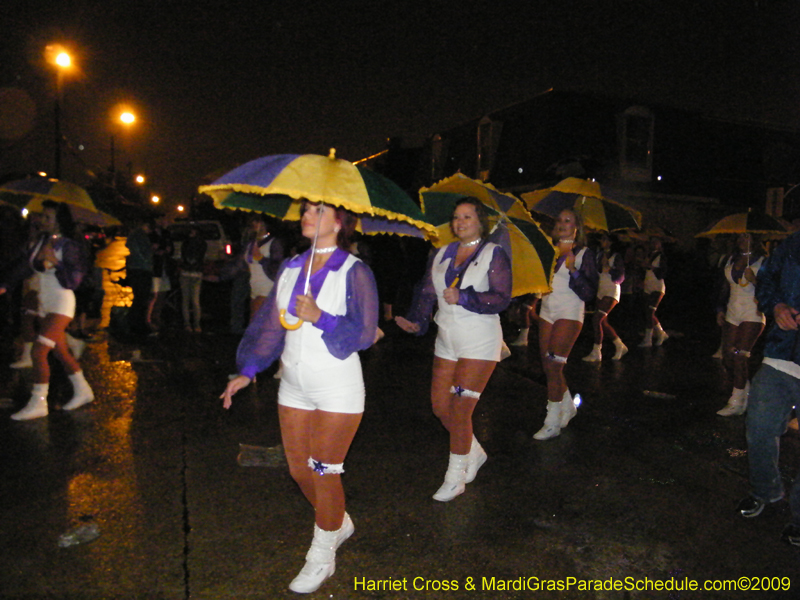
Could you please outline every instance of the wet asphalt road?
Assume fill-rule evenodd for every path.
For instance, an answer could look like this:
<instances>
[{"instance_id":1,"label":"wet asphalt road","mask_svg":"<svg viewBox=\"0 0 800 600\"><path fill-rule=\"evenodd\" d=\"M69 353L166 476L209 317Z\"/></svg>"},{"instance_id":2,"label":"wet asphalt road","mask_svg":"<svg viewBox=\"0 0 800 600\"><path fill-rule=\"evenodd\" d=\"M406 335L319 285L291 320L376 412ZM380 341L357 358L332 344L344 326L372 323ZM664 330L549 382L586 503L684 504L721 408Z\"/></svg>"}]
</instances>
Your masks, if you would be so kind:
<instances>
[{"instance_id":1,"label":"wet asphalt road","mask_svg":"<svg viewBox=\"0 0 800 600\"><path fill-rule=\"evenodd\" d=\"M530 438L544 421L546 396L532 332L530 349L518 348L498 367L475 412L475 430L490 458L465 494L446 504L431 500L447 468L447 436L430 411L428 396L433 337L413 338L388 325L386 338L363 355L367 392L367 411L345 465L345 484L356 533L338 552L337 572L312 598L800 598L800 552L778 539L789 514L785 501L756 519L744 520L735 513L736 502L748 492L743 417L723 419L714 414L727 400L728 385L719 362L711 358L716 342L711 332L685 324L663 347L641 350L629 336L631 351L621 362L582 363L592 344L586 326L568 365L568 381L585 399L576 417L559 438L541 443ZM133 343L106 334L89 345L81 362L97 396L95 403L69 414L58 409L71 395L66 378L55 374L48 418L16 424L7 417L27 400L31 373L0 367L0 495L0 598L289 598L288 583L302 566L312 533L313 514L284 468L238 466L239 444L270 447L280 444L275 401L278 382L267 374L239 395L232 411L223 411L218 396L232 371L237 337L225 333L227 314L210 311L202 334L189 334L176 327L147 342ZM742 592L641 591L634 587L671 578L700 582L769 577L790 591ZM96 521L101 535L91 543L64 549L57 547L58 536L80 522L82 517ZM791 430L783 439L782 469L788 483L800 464L800 438ZM573 584L569 591L513 590L522 578L535 588L536 579ZM633 590L581 591L576 587L586 580L623 583ZM669 394L668 400L645 395L643 389ZM3 349L2 365L9 363L10 349ZM401 590L385 590L391 578ZM212 285L203 302L214 302ZM143 361L130 360L138 348Z\"/></svg>"}]
</instances>

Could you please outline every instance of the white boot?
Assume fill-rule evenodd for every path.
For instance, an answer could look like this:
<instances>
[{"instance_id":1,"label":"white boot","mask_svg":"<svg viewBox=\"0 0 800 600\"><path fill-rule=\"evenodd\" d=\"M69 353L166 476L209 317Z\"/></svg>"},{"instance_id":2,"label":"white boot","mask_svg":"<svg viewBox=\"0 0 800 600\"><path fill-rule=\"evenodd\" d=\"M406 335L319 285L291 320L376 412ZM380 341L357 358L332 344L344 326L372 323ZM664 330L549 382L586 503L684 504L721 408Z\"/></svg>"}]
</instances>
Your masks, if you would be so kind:
<instances>
[{"instance_id":1,"label":"white boot","mask_svg":"<svg viewBox=\"0 0 800 600\"><path fill-rule=\"evenodd\" d=\"M31 355L31 352L33 344L32 342L24 342L23 345L22 353L19 359L8 366L13 369L17 369L28 368L33 366Z\"/></svg>"},{"instance_id":2,"label":"white boot","mask_svg":"<svg viewBox=\"0 0 800 600\"><path fill-rule=\"evenodd\" d=\"M628 348L622 341L618 336L613 341L616 350L612 360L619 360L628 352Z\"/></svg>"},{"instance_id":3,"label":"white boot","mask_svg":"<svg viewBox=\"0 0 800 600\"><path fill-rule=\"evenodd\" d=\"M528 342L529 328L522 328L519 333L518 337L512 342L511 341L511 345L520 346L527 346Z\"/></svg>"},{"instance_id":4,"label":"white boot","mask_svg":"<svg viewBox=\"0 0 800 600\"><path fill-rule=\"evenodd\" d=\"M465 471L465 483L471 483L475 478L479 469L486 461L488 457L486 453L473 434L472 442Z\"/></svg>"},{"instance_id":5,"label":"white boot","mask_svg":"<svg viewBox=\"0 0 800 600\"><path fill-rule=\"evenodd\" d=\"M49 384L34 384L33 387L30 400L24 408L10 416L14 420L29 420L44 417L48 415L47 397L49 389Z\"/></svg>"},{"instance_id":6,"label":"white boot","mask_svg":"<svg viewBox=\"0 0 800 600\"><path fill-rule=\"evenodd\" d=\"M736 416L744 414L747 407L749 391L749 383L748 381L744 389L733 388L733 392L725 407L718 411L717 414L721 416Z\"/></svg>"},{"instance_id":7,"label":"white boot","mask_svg":"<svg viewBox=\"0 0 800 600\"><path fill-rule=\"evenodd\" d=\"M652 347L653 343L652 344L653 331L652 327L645 330L645 334L643 340L638 346L643 348L648 347Z\"/></svg>"},{"instance_id":8,"label":"white boot","mask_svg":"<svg viewBox=\"0 0 800 600\"><path fill-rule=\"evenodd\" d=\"M577 413L577 409L572 396L568 390L566 390L562 398L560 416L561 414L560 422L560 426L562 429L566 427L570 421Z\"/></svg>"},{"instance_id":9,"label":"white boot","mask_svg":"<svg viewBox=\"0 0 800 600\"><path fill-rule=\"evenodd\" d=\"M591 352L587 356L583 357L582 361L593 362L597 362L602 360L602 348L601 344L594 344Z\"/></svg>"},{"instance_id":10,"label":"white boot","mask_svg":"<svg viewBox=\"0 0 800 600\"><path fill-rule=\"evenodd\" d=\"M94 400L94 396L93 392L85 378L81 370L68 376L73 387L73 396L69 402L61 408L68 411L76 409Z\"/></svg>"},{"instance_id":11,"label":"white boot","mask_svg":"<svg viewBox=\"0 0 800 600\"><path fill-rule=\"evenodd\" d=\"M660 326L654 330L654 338L653 345L657 346L661 346L670 336Z\"/></svg>"},{"instance_id":12,"label":"white boot","mask_svg":"<svg viewBox=\"0 0 800 600\"><path fill-rule=\"evenodd\" d=\"M335 555L339 542L339 535L341 530L331 531L322 530L315 523L314 530L314 536L309 550L306 555L306 563L299 573L289 585L289 589L297 593L310 593L316 591L326 579L333 575L335 571Z\"/></svg>"},{"instance_id":13,"label":"white boot","mask_svg":"<svg viewBox=\"0 0 800 600\"><path fill-rule=\"evenodd\" d=\"M556 402L548 401L547 411L547 415L542 428L538 432L534 434L533 438L537 440L546 440L560 435L561 427L561 416L562 402Z\"/></svg>"},{"instance_id":14,"label":"white boot","mask_svg":"<svg viewBox=\"0 0 800 600\"><path fill-rule=\"evenodd\" d=\"M466 471L469 455L458 455L450 452L448 468L445 477L444 482L433 496L433 499L444 502L450 501L465 491Z\"/></svg>"},{"instance_id":15,"label":"white boot","mask_svg":"<svg viewBox=\"0 0 800 600\"><path fill-rule=\"evenodd\" d=\"M86 346L86 342L82 340L75 338L67 332L66 337L67 344L72 354L76 360L80 360Z\"/></svg>"}]
</instances>

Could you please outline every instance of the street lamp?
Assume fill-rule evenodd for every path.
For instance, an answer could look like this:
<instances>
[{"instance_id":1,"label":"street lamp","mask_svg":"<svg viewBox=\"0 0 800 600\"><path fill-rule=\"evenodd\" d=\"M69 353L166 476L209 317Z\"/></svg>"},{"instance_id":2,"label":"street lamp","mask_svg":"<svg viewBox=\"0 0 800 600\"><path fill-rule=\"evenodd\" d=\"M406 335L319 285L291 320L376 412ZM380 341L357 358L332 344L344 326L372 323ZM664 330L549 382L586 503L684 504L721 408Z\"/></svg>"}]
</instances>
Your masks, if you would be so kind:
<instances>
[{"instance_id":1,"label":"street lamp","mask_svg":"<svg viewBox=\"0 0 800 600\"><path fill-rule=\"evenodd\" d=\"M54 106L55 128L55 157L54 172L55 178L60 179L61 175L61 149L62 145L61 122L61 105L63 90L63 80L64 72L72 67L72 60L70 54L62 47L58 45L48 45L45 49L46 60L56 67L56 90Z\"/></svg>"},{"instance_id":2,"label":"street lamp","mask_svg":"<svg viewBox=\"0 0 800 600\"><path fill-rule=\"evenodd\" d=\"M113 132L111 135L110 156L111 160L110 165L110 171L112 175L112 180L115 186L116 184L115 153L116 155L115 146L115 136ZM136 121L135 115L129 111L124 111L118 117L119 122L128 127Z\"/></svg>"},{"instance_id":3,"label":"street lamp","mask_svg":"<svg viewBox=\"0 0 800 600\"><path fill-rule=\"evenodd\" d=\"M160 197L157 195L152 195L151 200L152 203L154 204L158 204L160 201Z\"/></svg>"}]
</instances>

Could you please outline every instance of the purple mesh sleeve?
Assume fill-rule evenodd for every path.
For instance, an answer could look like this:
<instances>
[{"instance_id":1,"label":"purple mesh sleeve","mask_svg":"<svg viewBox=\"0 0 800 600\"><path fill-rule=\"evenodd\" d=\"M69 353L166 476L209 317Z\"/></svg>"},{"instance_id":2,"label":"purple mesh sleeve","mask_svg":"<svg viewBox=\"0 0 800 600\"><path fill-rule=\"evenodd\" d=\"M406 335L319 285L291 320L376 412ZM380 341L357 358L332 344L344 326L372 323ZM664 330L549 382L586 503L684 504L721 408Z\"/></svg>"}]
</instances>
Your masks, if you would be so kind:
<instances>
[{"instance_id":1,"label":"purple mesh sleeve","mask_svg":"<svg viewBox=\"0 0 800 600\"><path fill-rule=\"evenodd\" d=\"M459 297L458 304L470 312L481 314L497 314L506 309L511 301L512 276L510 264L507 253L498 245L494 250L488 273L489 283L489 290L478 292L471 286L459 290Z\"/></svg>"},{"instance_id":2,"label":"purple mesh sleeve","mask_svg":"<svg viewBox=\"0 0 800 600\"><path fill-rule=\"evenodd\" d=\"M330 315L325 313L316 326L323 330L322 338L331 354L336 358L344 359L354 352L369 348L374 342L377 328L379 304L376 283L372 272L367 265L359 261L347 272L346 289L346 313L342 315Z\"/></svg>"},{"instance_id":3,"label":"purple mesh sleeve","mask_svg":"<svg viewBox=\"0 0 800 600\"><path fill-rule=\"evenodd\" d=\"M589 302L596 296L599 280L596 262L594 255L590 252L584 249L580 268L577 269L570 274L569 287L579 298L585 302Z\"/></svg>"},{"instance_id":4,"label":"purple mesh sleeve","mask_svg":"<svg viewBox=\"0 0 800 600\"><path fill-rule=\"evenodd\" d=\"M237 367L240 374L253 379L257 373L267 369L279 357L283 350L286 331L280 323L279 313L275 297L278 285L275 285L272 290L250 322L237 349ZM277 277L279 277L285 265L278 272Z\"/></svg>"},{"instance_id":5,"label":"purple mesh sleeve","mask_svg":"<svg viewBox=\"0 0 800 600\"><path fill-rule=\"evenodd\" d=\"M62 256L61 260L56 267L56 277L63 288L73 290L78 288L86 272L86 266L79 245L74 241L68 238L60 238L57 244L60 248L62 252Z\"/></svg>"}]
</instances>

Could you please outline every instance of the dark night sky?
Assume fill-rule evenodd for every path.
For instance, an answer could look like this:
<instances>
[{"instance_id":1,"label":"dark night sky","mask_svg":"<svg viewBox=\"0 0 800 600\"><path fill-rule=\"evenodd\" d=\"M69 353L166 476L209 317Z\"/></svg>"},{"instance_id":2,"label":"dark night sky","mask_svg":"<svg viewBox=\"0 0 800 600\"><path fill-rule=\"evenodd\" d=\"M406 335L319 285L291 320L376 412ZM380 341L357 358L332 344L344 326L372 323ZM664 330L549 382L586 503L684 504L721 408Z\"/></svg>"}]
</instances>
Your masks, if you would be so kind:
<instances>
[{"instance_id":1,"label":"dark night sky","mask_svg":"<svg viewBox=\"0 0 800 600\"><path fill-rule=\"evenodd\" d=\"M79 153L85 166L98 171L109 166L112 107L121 100L130 103L141 120L128 133L117 133L118 162L148 173L153 188L174 203L187 199L206 176L262 155L287 152L325 153L333 145L339 157L356 160L382 150L389 135L415 142L458 123L533 96L549 88L574 89L660 102L726 117L800 128L800 33L800 4L794 0L637 0L531 1L522 9L517 2L421 2L236 2L169 0L6 0L0 19L0 87L25 90L37 109L26 134L14 132L18 103L0 101L0 174L53 168L53 72L40 62L43 45L60 38L75 49L80 72L64 82L64 119L70 143L86 147ZM64 163L64 178L85 183L79 162L69 156Z\"/></svg>"}]
</instances>

